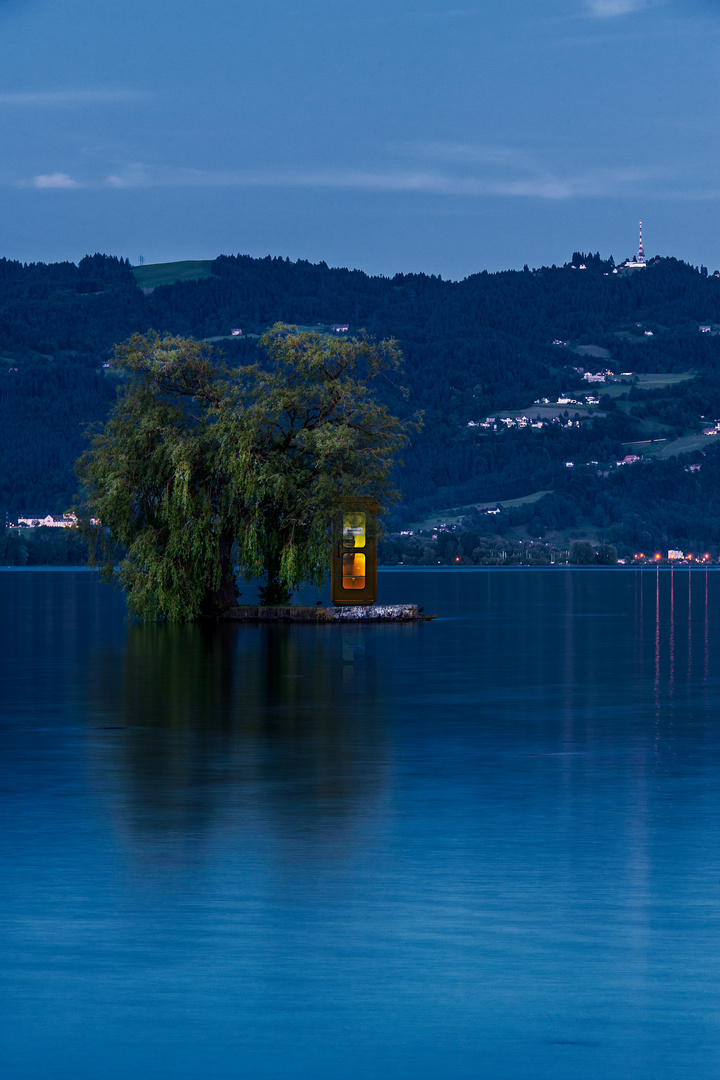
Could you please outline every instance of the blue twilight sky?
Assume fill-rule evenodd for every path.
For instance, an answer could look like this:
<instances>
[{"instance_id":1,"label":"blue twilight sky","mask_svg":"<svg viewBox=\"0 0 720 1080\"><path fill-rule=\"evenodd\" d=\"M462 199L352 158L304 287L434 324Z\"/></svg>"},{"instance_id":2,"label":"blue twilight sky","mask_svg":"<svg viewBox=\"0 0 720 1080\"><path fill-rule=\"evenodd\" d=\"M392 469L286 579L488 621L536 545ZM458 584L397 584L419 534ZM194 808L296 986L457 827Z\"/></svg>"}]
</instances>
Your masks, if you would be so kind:
<instances>
[{"instance_id":1,"label":"blue twilight sky","mask_svg":"<svg viewBox=\"0 0 720 1080\"><path fill-rule=\"evenodd\" d=\"M577 247L622 259L635 252L638 218L644 221L647 254L672 254L720 268L720 0L300 0L0 0L0 185L5 209L0 219L0 255L27 260L74 259L97 249L149 262L212 257L221 252L288 255L385 273L415 269L457 278L475 271L566 261Z\"/></svg>"}]
</instances>

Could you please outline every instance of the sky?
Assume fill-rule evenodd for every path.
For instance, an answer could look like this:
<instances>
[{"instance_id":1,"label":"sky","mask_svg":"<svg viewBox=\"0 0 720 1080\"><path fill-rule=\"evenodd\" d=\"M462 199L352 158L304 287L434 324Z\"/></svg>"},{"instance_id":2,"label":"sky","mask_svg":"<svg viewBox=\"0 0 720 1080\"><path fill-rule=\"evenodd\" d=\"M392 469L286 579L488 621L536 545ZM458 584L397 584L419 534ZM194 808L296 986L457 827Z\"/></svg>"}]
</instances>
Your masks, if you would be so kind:
<instances>
[{"instance_id":1,"label":"sky","mask_svg":"<svg viewBox=\"0 0 720 1080\"><path fill-rule=\"evenodd\" d=\"M129 258L132 263L212 258L221 253L288 256L380 273L422 271L456 279L481 270L564 263L578 249L623 259L636 252L638 220L643 219L646 254L672 255L720 269L720 0L362 0L0 0L0 256L26 261L76 259L96 250Z\"/></svg>"}]
</instances>

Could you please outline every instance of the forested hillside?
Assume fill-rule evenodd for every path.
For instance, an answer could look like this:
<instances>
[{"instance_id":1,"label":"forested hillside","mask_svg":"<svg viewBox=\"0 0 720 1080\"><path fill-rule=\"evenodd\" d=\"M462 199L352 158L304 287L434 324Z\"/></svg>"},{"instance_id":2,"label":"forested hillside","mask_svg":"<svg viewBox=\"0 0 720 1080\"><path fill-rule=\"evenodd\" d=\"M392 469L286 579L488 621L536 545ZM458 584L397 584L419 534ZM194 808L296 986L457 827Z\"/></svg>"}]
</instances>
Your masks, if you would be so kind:
<instances>
[{"instance_id":1,"label":"forested hillside","mask_svg":"<svg viewBox=\"0 0 720 1080\"><path fill-rule=\"evenodd\" d=\"M628 272L595 255L577 252L566 266L476 275L457 283L429 275L396 275L392 279L281 258L220 257L213 262L210 277L140 290L128 262L102 255L87 257L78 264L27 265L0 259L0 508L10 514L63 511L76 492L71 464L82 448L82 429L104 417L116 393L115 379L105 367L113 345L135 331L157 330L215 339L232 362L255 360L255 336L277 320L328 331L333 323L398 339L405 354L410 398L405 402L389 384L385 395L397 409L425 411L425 427L406 453L400 483L405 497L396 522L417 523L437 511L514 499L543 490L556 493L514 513L539 535L581 521L599 530L619 527L631 511L612 498L618 462L628 455L643 459L621 467L633 477L623 482L639 492L657 489L658 469L679 467L679 486L661 524L649 522L638 493L640 521L614 539L631 543L631 534L686 536L691 490L681 485L698 480L678 461L662 463L680 437L698 436L692 461L703 454L701 431L720 417L720 278L671 258L653 259L645 270ZM618 379L590 385L582 375L603 371L616 373ZM241 338L229 338L233 326L244 330Z\"/></svg>"}]
</instances>

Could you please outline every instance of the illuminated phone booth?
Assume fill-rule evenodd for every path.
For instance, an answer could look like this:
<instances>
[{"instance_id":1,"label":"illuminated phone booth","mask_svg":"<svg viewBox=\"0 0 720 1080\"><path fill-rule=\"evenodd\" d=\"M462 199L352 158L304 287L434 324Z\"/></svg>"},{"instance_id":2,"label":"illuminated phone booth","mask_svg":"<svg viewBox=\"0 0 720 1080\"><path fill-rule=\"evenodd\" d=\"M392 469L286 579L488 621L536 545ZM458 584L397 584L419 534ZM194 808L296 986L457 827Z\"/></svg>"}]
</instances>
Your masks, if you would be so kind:
<instances>
[{"instance_id":1,"label":"illuminated phone booth","mask_svg":"<svg viewBox=\"0 0 720 1080\"><path fill-rule=\"evenodd\" d=\"M334 540L331 570L331 599L335 606L357 604L373 604L377 597L377 554L376 517L373 505L366 504L359 506L348 501L347 505L340 508Z\"/></svg>"}]
</instances>

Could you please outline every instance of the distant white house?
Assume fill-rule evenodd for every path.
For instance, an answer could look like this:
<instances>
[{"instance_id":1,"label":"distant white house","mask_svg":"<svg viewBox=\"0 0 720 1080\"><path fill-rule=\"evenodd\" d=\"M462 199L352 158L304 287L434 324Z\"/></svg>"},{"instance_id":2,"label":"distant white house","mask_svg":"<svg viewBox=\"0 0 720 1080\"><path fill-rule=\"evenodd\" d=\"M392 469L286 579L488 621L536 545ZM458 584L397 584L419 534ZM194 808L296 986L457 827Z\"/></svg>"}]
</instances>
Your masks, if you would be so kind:
<instances>
[{"instance_id":1,"label":"distant white house","mask_svg":"<svg viewBox=\"0 0 720 1080\"><path fill-rule=\"evenodd\" d=\"M698 328L700 333L710 333L712 329L711 325L700 325Z\"/></svg>"},{"instance_id":2,"label":"distant white house","mask_svg":"<svg viewBox=\"0 0 720 1080\"><path fill-rule=\"evenodd\" d=\"M47 515L44 517L30 517L24 516L18 517L18 526L24 525L27 527L42 527L63 528L74 527L77 523L77 517L73 514L67 514L65 515Z\"/></svg>"},{"instance_id":3,"label":"distant white house","mask_svg":"<svg viewBox=\"0 0 720 1080\"><path fill-rule=\"evenodd\" d=\"M606 377L603 373L591 374L590 372L586 372L583 376L583 380L589 383L603 383L606 381Z\"/></svg>"},{"instance_id":4,"label":"distant white house","mask_svg":"<svg viewBox=\"0 0 720 1080\"><path fill-rule=\"evenodd\" d=\"M341 333L349 331L349 324L331 324L331 330L335 332Z\"/></svg>"},{"instance_id":5,"label":"distant white house","mask_svg":"<svg viewBox=\"0 0 720 1080\"><path fill-rule=\"evenodd\" d=\"M237 336L241 336L243 332L242 329L238 328L231 328L231 336L235 337Z\"/></svg>"}]
</instances>

